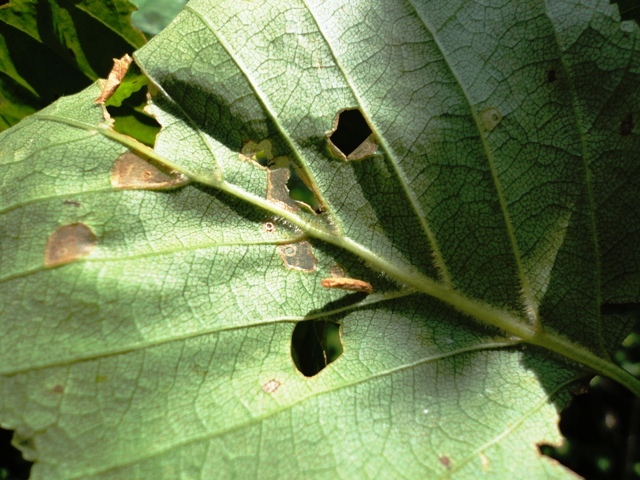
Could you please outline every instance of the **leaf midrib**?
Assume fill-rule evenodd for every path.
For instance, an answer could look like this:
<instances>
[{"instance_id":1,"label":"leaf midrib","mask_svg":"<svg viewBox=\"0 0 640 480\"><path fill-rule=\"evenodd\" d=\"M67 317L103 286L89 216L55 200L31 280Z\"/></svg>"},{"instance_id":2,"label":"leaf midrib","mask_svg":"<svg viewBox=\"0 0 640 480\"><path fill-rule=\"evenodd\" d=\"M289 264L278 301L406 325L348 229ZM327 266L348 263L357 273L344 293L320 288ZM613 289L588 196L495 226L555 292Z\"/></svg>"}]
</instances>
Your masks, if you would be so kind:
<instances>
[{"instance_id":1,"label":"leaf midrib","mask_svg":"<svg viewBox=\"0 0 640 480\"><path fill-rule=\"evenodd\" d=\"M640 382L620 367L596 355L586 348L569 340L553 332L545 332L533 326L523 317L471 298L455 290L447 288L419 272L399 269L397 265L347 238L338 237L324 225L313 223L288 211L281 208L276 204L234 185L224 181L218 182L191 173L183 167L160 155L152 149L132 138L114 131L105 126L96 126L64 117L35 114L39 117L85 129L96 130L103 135L186 175L200 182L236 197L283 218L299 228L310 236L342 248L361 258L378 270L385 273L398 282L445 303L461 313L486 325L493 326L526 342L543 347L588 367L594 371L612 378L627 387L640 398Z\"/></svg>"}]
</instances>

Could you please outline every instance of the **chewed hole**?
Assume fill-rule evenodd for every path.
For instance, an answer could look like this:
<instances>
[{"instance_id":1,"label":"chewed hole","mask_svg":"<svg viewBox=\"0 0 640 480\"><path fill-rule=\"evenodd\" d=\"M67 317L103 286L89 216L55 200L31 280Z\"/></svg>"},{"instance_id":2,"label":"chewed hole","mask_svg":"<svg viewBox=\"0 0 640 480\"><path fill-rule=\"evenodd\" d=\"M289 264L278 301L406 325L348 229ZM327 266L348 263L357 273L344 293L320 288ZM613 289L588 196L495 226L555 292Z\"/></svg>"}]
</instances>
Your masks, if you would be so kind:
<instances>
[{"instance_id":1,"label":"chewed hole","mask_svg":"<svg viewBox=\"0 0 640 480\"><path fill-rule=\"evenodd\" d=\"M311 377L317 374L327 366L338 358L343 352L343 347L340 332L340 325L332 322L324 321L308 320L297 323L292 335L291 354L297 369L305 376Z\"/></svg>"},{"instance_id":2,"label":"chewed hole","mask_svg":"<svg viewBox=\"0 0 640 480\"><path fill-rule=\"evenodd\" d=\"M355 108L341 111L338 115L337 124L334 131L329 137L334 146L347 158L359 148L369 137L373 132L359 109Z\"/></svg>"},{"instance_id":3,"label":"chewed hole","mask_svg":"<svg viewBox=\"0 0 640 480\"><path fill-rule=\"evenodd\" d=\"M11 430L0 429L0 452L2 452L2 465L0 465L0 478L4 478L25 479L29 478L31 467L33 463L26 460L18 449L13 446L11 442L13 434ZM3 476L6 471L7 477Z\"/></svg>"}]
</instances>

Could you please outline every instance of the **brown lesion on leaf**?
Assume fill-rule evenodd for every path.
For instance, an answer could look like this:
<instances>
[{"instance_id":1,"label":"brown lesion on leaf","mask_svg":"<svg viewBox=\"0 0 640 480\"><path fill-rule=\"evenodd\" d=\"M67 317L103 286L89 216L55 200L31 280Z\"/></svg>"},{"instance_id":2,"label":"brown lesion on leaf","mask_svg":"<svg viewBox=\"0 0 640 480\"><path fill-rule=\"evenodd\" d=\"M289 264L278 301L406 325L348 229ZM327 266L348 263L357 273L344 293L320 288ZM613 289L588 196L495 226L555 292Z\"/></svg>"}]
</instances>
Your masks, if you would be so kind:
<instances>
[{"instance_id":1,"label":"brown lesion on leaf","mask_svg":"<svg viewBox=\"0 0 640 480\"><path fill-rule=\"evenodd\" d=\"M277 231L277 227L275 223L272 221L265 221L262 225L262 227L265 232L269 234L275 233Z\"/></svg>"},{"instance_id":2,"label":"brown lesion on leaf","mask_svg":"<svg viewBox=\"0 0 640 480\"><path fill-rule=\"evenodd\" d=\"M99 104L105 104L108 100L115 92L125 76L132 62L133 58L126 53L121 59L113 59L114 65L106 80L102 79L99 80L99 84L101 88L101 94L95 99L94 103Z\"/></svg>"},{"instance_id":3,"label":"brown lesion on leaf","mask_svg":"<svg viewBox=\"0 0 640 480\"><path fill-rule=\"evenodd\" d=\"M295 212L299 210L298 204L291 198L289 190L287 186L290 177L289 160L287 157L278 157L272 160L272 166L267 172L267 184L266 199L271 202L276 204L282 208L291 212Z\"/></svg>"},{"instance_id":4,"label":"brown lesion on leaf","mask_svg":"<svg viewBox=\"0 0 640 480\"><path fill-rule=\"evenodd\" d=\"M371 128L359 108L349 108L339 111L334 119L332 130L326 133L328 144L328 148L333 155L345 161L350 161L361 160L373 154L377 148L376 138Z\"/></svg>"},{"instance_id":5,"label":"brown lesion on leaf","mask_svg":"<svg viewBox=\"0 0 640 480\"><path fill-rule=\"evenodd\" d=\"M262 386L262 390L266 393L272 394L276 392L280 387L282 383L275 379L272 379L266 383Z\"/></svg>"},{"instance_id":6,"label":"brown lesion on leaf","mask_svg":"<svg viewBox=\"0 0 640 480\"><path fill-rule=\"evenodd\" d=\"M169 169L162 165L141 156L131 151L127 151L116 159L111 174L111 183L114 188L121 189L140 189L159 190L177 188L187 184L190 180L186 175Z\"/></svg>"},{"instance_id":7,"label":"brown lesion on leaf","mask_svg":"<svg viewBox=\"0 0 640 480\"><path fill-rule=\"evenodd\" d=\"M494 107L490 107L480 112L480 118L482 125L486 131L491 131L495 129L501 121L503 117L501 113L498 109Z\"/></svg>"},{"instance_id":8,"label":"brown lesion on leaf","mask_svg":"<svg viewBox=\"0 0 640 480\"><path fill-rule=\"evenodd\" d=\"M346 276L346 272L343 266L339 264L332 264L330 267L330 273L331 277L336 278L343 278Z\"/></svg>"},{"instance_id":9,"label":"brown lesion on leaf","mask_svg":"<svg viewBox=\"0 0 640 480\"><path fill-rule=\"evenodd\" d=\"M439 459L440 463L448 469L451 468L451 459L447 456L440 456Z\"/></svg>"},{"instance_id":10,"label":"brown lesion on leaf","mask_svg":"<svg viewBox=\"0 0 640 480\"><path fill-rule=\"evenodd\" d=\"M286 244L277 246L277 251L281 258L286 268L302 271L308 273L315 271L317 267L318 262L313 252L311 244L308 241L305 240L294 243Z\"/></svg>"},{"instance_id":11,"label":"brown lesion on leaf","mask_svg":"<svg viewBox=\"0 0 640 480\"><path fill-rule=\"evenodd\" d=\"M324 288L340 289L349 291L366 293L367 295L373 293L373 288L371 284L365 281L351 278L341 277L333 277L322 279L321 284Z\"/></svg>"},{"instance_id":12,"label":"brown lesion on leaf","mask_svg":"<svg viewBox=\"0 0 640 480\"><path fill-rule=\"evenodd\" d=\"M61 227L49 237L45 251L45 259L44 264L48 267L63 265L77 260L91 254L97 243L97 239L93 231L86 225L81 222Z\"/></svg>"}]
</instances>

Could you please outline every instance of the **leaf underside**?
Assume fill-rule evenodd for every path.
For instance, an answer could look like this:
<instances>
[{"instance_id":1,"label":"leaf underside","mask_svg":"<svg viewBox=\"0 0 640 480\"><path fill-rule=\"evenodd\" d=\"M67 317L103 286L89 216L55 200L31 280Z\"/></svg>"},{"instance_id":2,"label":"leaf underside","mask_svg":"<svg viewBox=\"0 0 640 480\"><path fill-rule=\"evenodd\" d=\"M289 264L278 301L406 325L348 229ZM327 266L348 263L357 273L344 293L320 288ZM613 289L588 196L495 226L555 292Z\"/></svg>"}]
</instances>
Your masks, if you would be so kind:
<instances>
[{"instance_id":1,"label":"leaf underside","mask_svg":"<svg viewBox=\"0 0 640 480\"><path fill-rule=\"evenodd\" d=\"M0 422L15 432L25 456L36 460L32 478L366 478L511 477L515 468L533 478L573 478L566 470L539 454L536 444L558 442L557 411L567 405L570 385L595 371L618 375L607 359L630 327L616 317L600 316L602 303L640 302L640 206L637 198L640 100L640 31L604 2L439 2L390 0L346 4L338 1L191 1L175 22L135 54L135 61L158 89L149 107L162 126L153 150L109 129L93 100L100 94L97 84L26 119L0 136L1 265ZM309 319L341 323L344 354L314 377L301 375L291 357L291 336L296 323ZM371 129L376 149L357 160L339 157L327 141L338 113L357 107ZM167 170L161 187L129 188L112 182L116 163L120 174L139 170L128 150ZM286 197L282 170L294 164L322 207L318 214ZM371 284L372 295L321 286L338 265L346 277Z\"/></svg>"}]
</instances>

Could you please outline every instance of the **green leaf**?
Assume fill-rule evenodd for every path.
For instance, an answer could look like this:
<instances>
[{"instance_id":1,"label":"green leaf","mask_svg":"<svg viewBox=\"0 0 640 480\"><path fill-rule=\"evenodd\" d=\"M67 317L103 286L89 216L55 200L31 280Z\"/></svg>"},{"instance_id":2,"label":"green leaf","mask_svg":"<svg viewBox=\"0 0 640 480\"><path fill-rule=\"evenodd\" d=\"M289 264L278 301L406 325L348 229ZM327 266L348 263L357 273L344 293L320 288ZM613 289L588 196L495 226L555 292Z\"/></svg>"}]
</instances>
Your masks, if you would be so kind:
<instances>
[{"instance_id":1,"label":"green leaf","mask_svg":"<svg viewBox=\"0 0 640 480\"><path fill-rule=\"evenodd\" d=\"M46 106L59 97L77 92L99 78L106 78L113 64L113 60L142 46L146 41L143 35L130 24L130 16L134 8L127 0L54 0L50 1L28 0L13 0L0 8L0 130L4 130L26 116Z\"/></svg>"},{"instance_id":2,"label":"green leaf","mask_svg":"<svg viewBox=\"0 0 640 480\"><path fill-rule=\"evenodd\" d=\"M34 463L33 478L364 478L513 477L513 471L527 471L527 478L572 478L571 473L539 454L537 444L558 442L557 413L593 372L611 376L639 394L639 383L607 359L630 328L621 316L599 314L602 303L640 302L640 207L637 195L640 99L640 32L635 24L619 22L615 8L596 1L506 2L320 2L191 1L176 21L136 54L135 59L157 89L151 108L163 127L153 150L103 124L95 86L35 114L0 136L1 265L0 417L3 427L16 430L16 442ZM343 354L313 377L299 373L291 355L295 325L306 320L341 323ZM339 112L358 108L372 133L359 152L341 154L327 142ZM286 197L290 161L321 206L318 214ZM373 294L322 287L340 265L340 276L370 283Z\"/></svg>"},{"instance_id":3,"label":"green leaf","mask_svg":"<svg viewBox=\"0 0 640 480\"><path fill-rule=\"evenodd\" d=\"M152 35L156 35L171 22L184 6L188 0L130 0L138 7L138 11L132 15L132 21L135 26L147 34Z\"/></svg>"}]
</instances>

